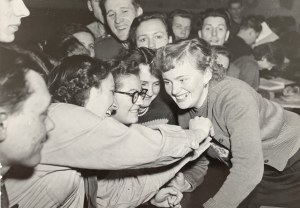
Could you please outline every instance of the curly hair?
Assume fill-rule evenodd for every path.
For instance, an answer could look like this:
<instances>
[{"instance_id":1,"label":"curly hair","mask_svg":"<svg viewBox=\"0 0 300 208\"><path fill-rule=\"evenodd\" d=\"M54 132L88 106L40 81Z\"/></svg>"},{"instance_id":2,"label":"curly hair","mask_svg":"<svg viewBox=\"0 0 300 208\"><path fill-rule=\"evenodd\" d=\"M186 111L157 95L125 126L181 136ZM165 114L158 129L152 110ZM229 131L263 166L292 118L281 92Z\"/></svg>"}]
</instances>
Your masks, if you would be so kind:
<instances>
[{"instance_id":1,"label":"curly hair","mask_svg":"<svg viewBox=\"0 0 300 208\"><path fill-rule=\"evenodd\" d=\"M48 71L48 70L40 59L33 53L29 51L10 45L6 45L0 44L0 106L6 109L10 114L16 112L20 110L23 103L32 93L28 82L26 79L26 75L29 70L33 70L42 75Z\"/></svg>"},{"instance_id":2,"label":"curly hair","mask_svg":"<svg viewBox=\"0 0 300 208\"><path fill-rule=\"evenodd\" d=\"M59 102L68 103L80 106L85 106L87 100L89 96L89 92L92 87L99 87L103 79L107 78L110 72L110 65L106 63L99 60L94 59L90 57L82 55L74 55L66 58L50 73L49 78L49 89L54 101L55 102Z\"/></svg>"},{"instance_id":3,"label":"curly hair","mask_svg":"<svg viewBox=\"0 0 300 208\"><path fill-rule=\"evenodd\" d=\"M224 78L226 73L223 69L218 66L215 60L216 58L214 53L212 52L211 47L205 40L198 38L200 39L193 39L184 41L174 44L167 45L163 48L159 49L153 63L154 69L159 72L162 73L172 70L176 65L182 63L187 58L194 62L198 70L204 71L210 68L213 76L211 80L218 81Z\"/></svg>"}]
</instances>

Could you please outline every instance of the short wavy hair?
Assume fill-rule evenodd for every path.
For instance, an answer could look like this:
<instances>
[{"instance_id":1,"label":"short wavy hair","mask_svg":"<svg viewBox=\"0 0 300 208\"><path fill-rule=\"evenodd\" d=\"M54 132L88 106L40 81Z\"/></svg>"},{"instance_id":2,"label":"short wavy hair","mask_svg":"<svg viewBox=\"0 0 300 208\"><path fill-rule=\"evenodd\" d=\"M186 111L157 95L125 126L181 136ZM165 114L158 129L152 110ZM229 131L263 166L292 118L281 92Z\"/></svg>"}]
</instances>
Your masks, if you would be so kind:
<instances>
[{"instance_id":1,"label":"short wavy hair","mask_svg":"<svg viewBox=\"0 0 300 208\"><path fill-rule=\"evenodd\" d=\"M226 73L225 70L218 66L215 60L215 55L211 49L210 44L204 40L200 38L196 38L194 39L188 40L177 43L168 45L158 50L156 57L154 59L154 69L159 72L162 73L172 70L178 64L183 63L186 59L193 60L195 64L197 69L201 71L204 71L208 69L208 66L212 71L212 80L218 81L224 78Z\"/></svg>"},{"instance_id":2,"label":"short wavy hair","mask_svg":"<svg viewBox=\"0 0 300 208\"><path fill-rule=\"evenodd\" d=\"M48 70L41 60L33 53L15 46L10 45L6 45L0 44L0 106L5 109L11 114L17 112L21 109L23 102L30 96L32 92L29 84L26 78L26 75L29 70L35 71L43 76Z\"/></svg>"},{"instance_id":3,"label":"short wavy hair","mask_svg":"<svg viewBox=\"0 0 300 208\"><path fill-rule=\"evenodd\" d=\"M89 96L90 89L93 87L99 87L103 79L107 78L110 72L110 65L106 63L96 59L87 56L81 55L75 55L66 58L50 73L49 78L49 89L52 96L54 102L59 102L68 103L80 106L85 106L87 100Z\"/></svg>"}]
</instances>

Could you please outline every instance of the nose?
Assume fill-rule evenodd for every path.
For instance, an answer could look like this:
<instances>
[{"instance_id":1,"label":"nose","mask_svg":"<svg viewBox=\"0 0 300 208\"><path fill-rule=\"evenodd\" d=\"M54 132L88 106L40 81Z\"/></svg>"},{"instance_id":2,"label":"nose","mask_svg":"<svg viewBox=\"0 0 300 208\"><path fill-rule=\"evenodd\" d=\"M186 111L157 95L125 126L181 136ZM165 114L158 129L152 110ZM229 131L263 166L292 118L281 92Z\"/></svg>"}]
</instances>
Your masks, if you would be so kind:
<instances>
[{"instance_id":1,"label":"nose","mask_svg":"<svg viewBox=\"0 0 300 208\"><path fill-rule=\"evenodd\" d=\"M212 36L217 36L217 29L213 29L212 32Z\"/></svg>"},{"instance_id":2,"label":"nose","mask_svg":"<svg viewBox=\"0 0 300 208\"><path fill-rule=\"evenodd\" d=\"M14 14L19 17L26 17L30 15L30 13L28 9L24 3L23 0L16 0L18 1L14 1L13 10L14 8Z\"/></svg>"},{"instance_id":3,"label":"nose","mask_svg":"<svg viewBox=\"0 0 300 208\"><path fill-rule=\"evenodd\" d=\"M154 40L150 38L149 41L148 48L152 49L156 49L156 44Z\"/></svg>"},{"instance_id":4,"label":"nose","mask_svg":"<svg viewBox=\"0 0 300 208\"><path fill-rule=\"evenodd\" d=\"M117 23L117 24L121 22L122 18L121 15L116 13L115 16L115 23Z\"/></svg>"},{"instance_id":5,"label":"nose","mask_svg":"<svg viewBox=\"0 0 300 208\"><path fill-rule=\"evenodd\" d=\"M147 96L151 96L149 97L153 96L153 89L154 88L150 87L145 89L147 89Z\"/></svg>"},{"instance_id":6,"label":"nose","mask_svg":"<svg viewBox=\"0 0 300 208\"><path fill-rule=\"evenodd\" d=\"M174 95L178 94L179 91L180 93L180 86L178 84L174 83L173 82L172 89L172 95Z\"/></svg>"},{"instance_id":7,"label":"nose","mask_svg":"<svg viewBox=\"0 0 300 208\"><path fill-rule=\"evenodd\" d=\"M134 104L140 106L144 103L143 102L142 96L139 96L137 102Z\"/></svg>"},{"instance_id":8,"label":"nose","mask_svg":"<svg viewBox=\"0 0 300 208\"><path fill-rule=\"evenodd\" d=\"M54 129L55 127L55 125L52 119L48 116L47 117L45 123L47 133L48 132Z\"/></svg>"}]
</instances>

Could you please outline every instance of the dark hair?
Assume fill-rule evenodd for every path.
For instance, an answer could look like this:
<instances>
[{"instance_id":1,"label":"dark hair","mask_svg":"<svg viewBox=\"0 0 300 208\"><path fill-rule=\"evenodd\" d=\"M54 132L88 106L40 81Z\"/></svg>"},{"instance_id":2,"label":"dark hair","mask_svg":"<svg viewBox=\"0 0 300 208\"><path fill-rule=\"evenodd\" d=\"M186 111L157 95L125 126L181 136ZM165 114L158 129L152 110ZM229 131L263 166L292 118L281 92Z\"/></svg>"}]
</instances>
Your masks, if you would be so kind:
<instances>
[{"instance_id":1,"label":"dark hair","mask_svg":"<svg viewBox=\"0 0 300 208\"><path fill-rule=\"evenodd\" d=\"M140 7L140 0L131 0L132 3L136 10L137 9ZM102 6L104 13L105 11L104 15L105 13L106 15L105 7L106 6L104 6L107 1L108 0L102 0L100 6L101 4L101 8Z\"/></svg>"},{"instance_id":2,"label":"dark hair","mask_svg":"<svg viewBox=\"0 0 300 208\"><path fill-rule=\"evenodd\" d=\"M49 89L54 101L58 102L69 103L74 104L80 106L84 106L86 101L89 96L89 92L92 87L99 87L102 80L108 77L109 73L110 66L106 63L96 59L87 56L81 55L74 55L66 58L50 73L49 78Z\"/></svg>"},{"instance_id":3,"label":"dark hair","mask_svg":"<svg viewBox=\"0 0 300 208\"><path fill-rule=\"evenodd\" d=\"M197 69L201 71L205 71L210 65L212 69L213 79L215 80L219 80L224 78L226 72L218 67L215 63L215 59L212 52L211 47L205 40L200 38L198 39L193 39L180 42L175 44L171 44L164 47L158 50L157 54L154 60L154 69L162 72L166 72L174 68L176 64L181 63L186 59L184 58L191 58L188 60L193 60L196 65Z\"/></svg>"},{"instance_id":4,"label":"dark hair","mask_svg":"<svg viewBox=\"0 0 300 208\"><path fill-rule=\"evenodd\" d=\"M76 55L87 55L88 57L89 53L88 50L74 37L71 35L63 35L59 34L59 35L51 37L46 43L43 48L44 52L48 55L53 59L59 62L60 61L64 58L69 56Z\"/></svg>"},{"instance_id":5,"label":"dark hair","mask_svg":"<svg viewBox=\"0 0 300 208\"><path fill-rule=\"evenodd\" d=\"M241 0L229 0L228 3L228 7L229 7L233 4L238 3L242 5L243 7L243 1Z\"/></svg>"},{"instance_id":6,"label":"dark hair","mask_svg":"<svg viewBox=\"0 0 300 208\"><path fill-rule=\"evenodd\" d=\"M210 8L206 10L200 15L200 20L199 24L200 28L198 29L202 29L203 25L204 22L206 18L211 17L219 17L224 19L226 24L227 30L230 30L231 25L230 20L229 14L227 13L225 9L216 9Z\"/></svg>"},{"instance_id":7,"label":"dark hair","mask_svg":"<svg viewBox=\"0 0 300 208\"><path fill-rule=\"evenodd\" d=\"M39 73L43 73L47 70L45 66L41 60L31 52L22 49L15 46L0 44L0 106L8 110L9 113L19 112L18 111L21 107L22 103L29 97L31 93L30 86L26 78L26 74L30 69Z\"/></svg>"},{"instance_id":8,"label":"dark hair","mask_svg":"<svg viewBox=\"0 0 300 208\"><path fill-rule=\"evenodd\" d=\"M253 15L250 15L246 17L242 20L240 27L240 30L243 30L251 28L256 32L259 33L262 31L261 20L261 18L257 16Z\"/></svg>"},{"instance_id":9,"label":"dark hair","mask_svg":"<svg viewBox=\"0 0 300 208\"><path fill-rule=\"evenodd\" d=\"M150 74L154 76L159 79L161 78L161 73L157 73L157 71L153 69L152 63L156 53L156 51L145 47L139 47L141 48L137 48L130 50L129 50L127 54L120 59L127 64L125 65L135 65L139 66L139 64L149 65L150 67ZM136 64L133 64L134 63Z\"/></svg>"},{"instance_id":10,"label":"dark hair","mask_svg":"<svg viewBox=\"0 0 300 208\"><path fill-rule=\"evenodd\" d=\"M74 35L75 33L84 32L91 34L93 38L95 38L94 34L87 28L88 27L84 25L79 23L69 23L71 24L67 24L63 26L63 34L66 35Z\"/></svg>"},{"instance_id":11,"label":"dark hair","mask_svg":"<svg viewBox=\"0 0 300 208\"><path fill-rule=\"evenodd\" d=\"M230 52L226 47L218 45L213 45L212 47L211 45L212 52L217 55L223 55L229 59L230 61L232 57L232 56Z\"/></svg>"},{"instance_id":12,"label":"dark hair","mask_svg":"<svg viewBox=\"0 0 300 208\"><path fill-rule=\"evenodd\" d=\"M135 61L130 61L129 59L124 61L123 60L117 61L113 63L114 66L111 71L114 78L115 84L115 89L117 90L122 87L121 82L121 78L126 77L132 75L139 76L139 63Z\"/></svg>"},{"instance_id":13,"label":"dark hair","mask_svg":"<svg viewBox=\"0 0 300 208\"><path fill-rule=\"evenodd\" d=\"M132 23L129 32L128 41L129 41L131 48L135 48L136 44L136 31L138 27L139 27L141 23L146 21L156 19L161 20L161 22L165 25L168 36L172 35L173 37L173 34L170 29L168 25L167 17L162 13L151 13L149 14L144 14L135 18Z\"/></svg>"},{"instance_id":14,"label":"dark hair","mask_svg":"<svg viewBox=\"0 0 300 208\"><path fill-rule=\"evenodd\" d=\"M184 18L187 18L191 20L192 22L193 15L189 12L185 10L179 9L175 9L177 10L173 10L170 14L170 25L174 24L173 23L174 17L177 16Z\"/></svg>"},{"instance_id":15,"label":"dark hair","mask_svg":"<svg viewBox=\"0 0 300 208\"><path fill-rule=\"evenodd\" d=\"M255 60L259 61L265 58L271 63L275 64L276 66L280 66L283 64L284 60L284 56L281 50L281 49L278 48L277 42L271 42L273 43L268 43L260 45L254 48L253 51Z\"/></svg>"}]
</instances>

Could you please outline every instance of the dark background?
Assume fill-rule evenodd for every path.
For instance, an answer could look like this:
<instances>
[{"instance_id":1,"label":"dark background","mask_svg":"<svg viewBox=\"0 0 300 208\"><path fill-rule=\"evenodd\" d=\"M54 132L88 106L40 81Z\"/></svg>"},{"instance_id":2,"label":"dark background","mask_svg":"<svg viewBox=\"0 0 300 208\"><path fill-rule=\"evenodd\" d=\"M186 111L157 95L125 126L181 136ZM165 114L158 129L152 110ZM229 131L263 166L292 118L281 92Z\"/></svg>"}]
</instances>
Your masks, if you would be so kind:
<instances>
[{"instance_id":1,"label":"dark background","mask_svg":"<svg viewBox=\"0 0 300 208\"><path fill-rule=\"evenodd\" d=\"M92 15L88 10L86 4L86 0L23 0L28 7L31 13L29 17L22 19L22 25L19 31L16 35L16 42L23 45L34 43L47 38L56 33L63 24L74 22L86 24L93 21L94 19ZM151 0L141 0L141 5L145 12L159 11L162 12L168 12L178 8L190 10L195 16L199 13L207 8L212 8L226 7L228 0ZM300 1L294 0L244 0L245 8L245 14L259 14L268 17L278 15L293 15L298 24L300 21Z\"/></svg>"}]
</instances>

